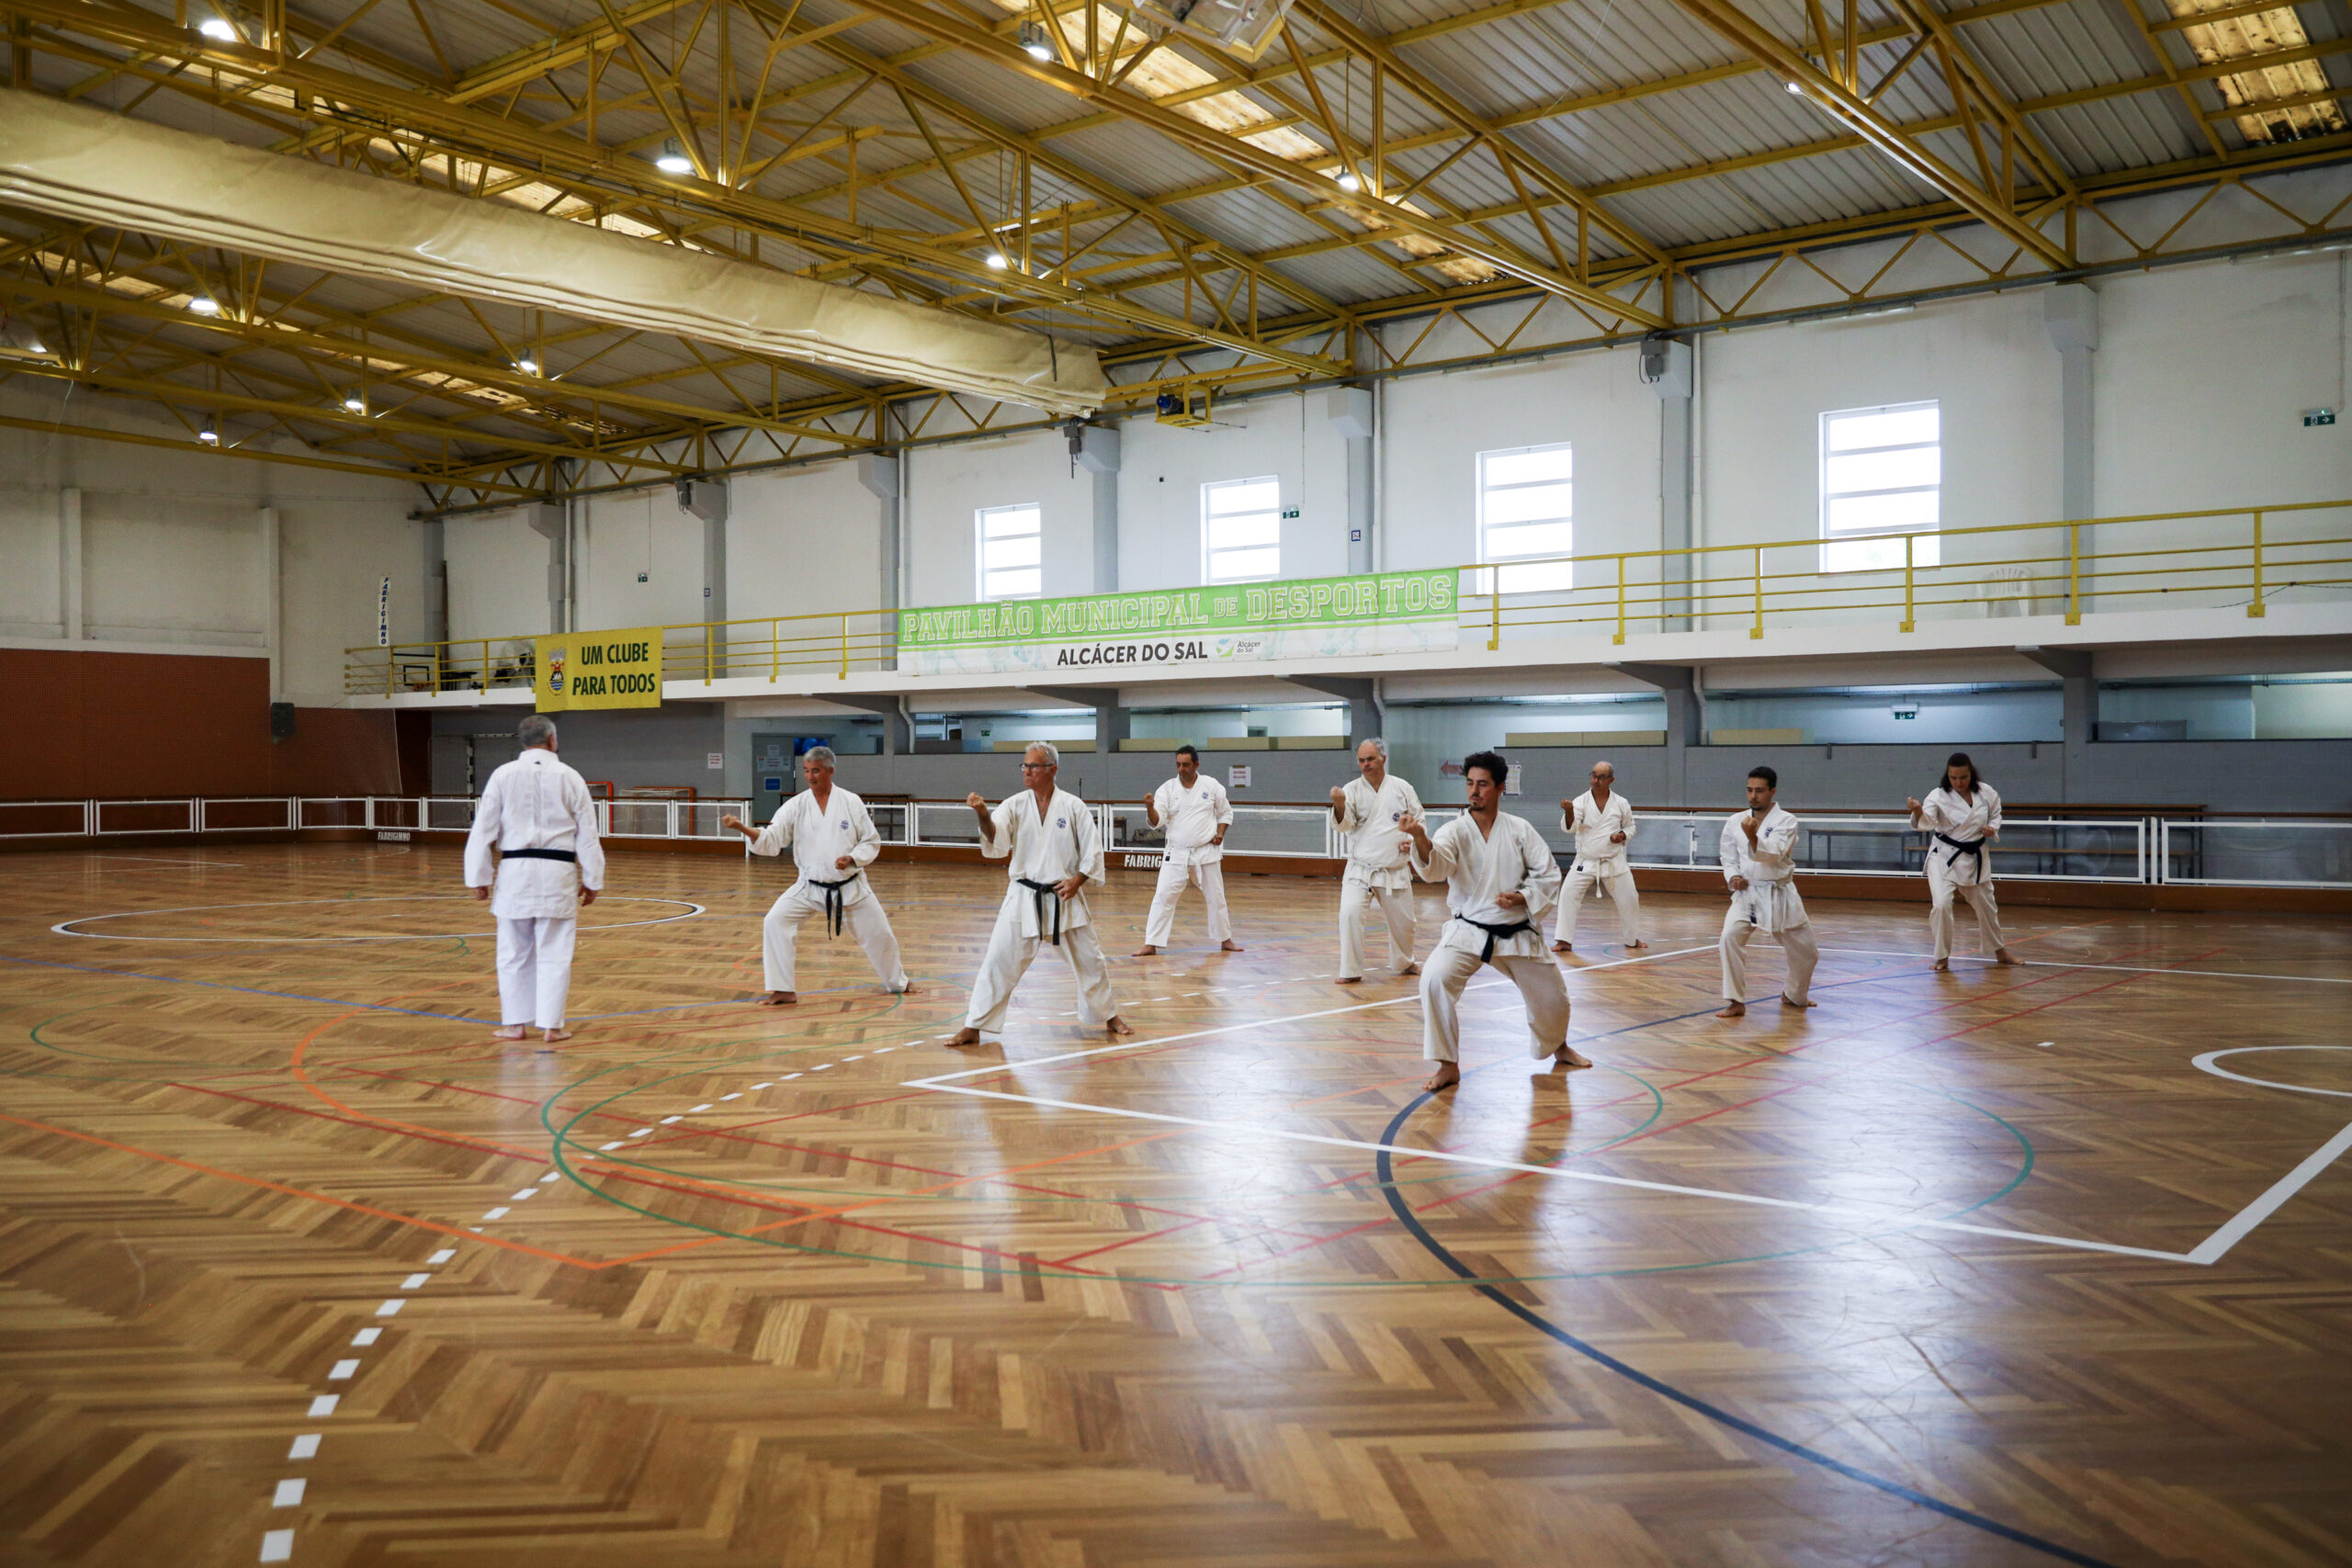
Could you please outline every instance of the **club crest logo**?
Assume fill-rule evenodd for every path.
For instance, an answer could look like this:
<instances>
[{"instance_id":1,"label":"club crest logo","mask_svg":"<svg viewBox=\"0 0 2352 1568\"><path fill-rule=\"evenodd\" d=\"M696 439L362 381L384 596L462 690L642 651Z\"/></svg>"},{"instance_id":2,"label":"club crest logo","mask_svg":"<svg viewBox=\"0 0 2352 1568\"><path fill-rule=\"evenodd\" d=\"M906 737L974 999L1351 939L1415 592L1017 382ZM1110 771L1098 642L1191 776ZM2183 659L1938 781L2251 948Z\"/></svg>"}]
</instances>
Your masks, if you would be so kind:
<instances>
[{"instance_id":1,"label":"club crest logo","mask_svg":"<svg viewBox=\"0 0 2352 1568\"><path fill-rule=\"evenodd\" d=\"M850 825L848 820L844 818L838 825L840 829L846 830L849 829Z\"/></svg>"},{"instance_id":2,"label":"club crest logo","mask_svg":"<svg viewBox=\"0 0 2352 1568\"><path fill-rule=\"evenodd\" d=\"M567 651L562 646L557 646L550 649L548 654L548 691L552 694L560 694L564 689Z\"/></svg>"},{"instance_id":3,"label":"club crest logo","mask_svg":"<svg viewBox=\"0 0 2352 1568\"><path fill-rule=\"evenodd\" d=\"M1055 826L1057 829L1067 826L1067 818L1058 817L1056 820Z\"/></svg>"}]
</instances>

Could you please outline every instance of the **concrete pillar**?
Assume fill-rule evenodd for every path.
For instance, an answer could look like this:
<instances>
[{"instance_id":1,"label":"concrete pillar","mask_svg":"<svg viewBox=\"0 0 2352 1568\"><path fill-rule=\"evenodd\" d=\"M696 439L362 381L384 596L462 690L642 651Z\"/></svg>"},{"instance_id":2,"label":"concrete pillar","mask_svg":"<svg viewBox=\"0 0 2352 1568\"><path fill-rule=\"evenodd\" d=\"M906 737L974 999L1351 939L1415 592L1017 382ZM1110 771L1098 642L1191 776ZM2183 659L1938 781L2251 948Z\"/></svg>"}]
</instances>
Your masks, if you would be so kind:
<instances>
[{"instance_id":1,"label":"concrete pillar","mask_svg":"<svg viewBox=\"0 0 2352 1568\"><path fill-rule=\"evenodd\" d=\"M275 507L260 508L261 556L258 588L260 593L266 652L268 660L269 700L274 703L288 700L283 646L282 538L280 512Z\"/></svg>"},{"instance_id":2,"label":"concrete pillar","mask_svg":"<svg viewBox=\"0 0 2352 1568\"><path fill-rule=\"evenodd\" d=\"M445 522L439 517L420 520L424 638L436 643L447 640L447 595Z\"/></svg>"},{"instance_id":3,"label":"concrete pillar","mask_svg":"<svg viewBox=\"0 0 2352 1568\"><path fill-rule=\"evenodd\" d=\"M1688 750L1703 742L1702 710L1693 671L1688 667L1632 663L1612 663L1606 667L1660 690L1668 711L1665 734L1668 807L1688 807L1695 804L1689 799Z\"/></svg>"},{"instance_id":4,"label":"concrete pillar","mask_svg":"<svg viewBox=\"0 0 2352 1568\"><path fill-rule=\"evenodd\" d=\"M531 527L548 541L548 561L547 579L549 633L569 631L566 615L570 549L570 506L564 502L545 502L533 504L526 513Z\"/></svg>"},{"instance_id":5,"label":"concrete pillar","mask_svg":"<svg viewBox=\"0 0 2352 1568\"><path fill-rule=\"evenodd\" d=\"M866 453L856 458L859 483L879 502L879 571L880 604L887 610L896 610L903 604L903 458L885 453ZM895 637L895 624L887 629Z\"/></svg>"},{"instance_id":6,"label":"concrete pillar","mask_svg":"<svg viewBox=\"0 0 2352 1568\"><path fill-rule=\"evenodd\" d=\"M85 600L84 583L83 491L70 486L60 491L60 582L61 619L63 637L69 641L84 640Z\"/></svg>"},{"instance_id":7,"label":"concrete pillar","mask_svg":"<svg viewBox=\"0 0 2352 1568\"><path fill-rule=\"evenodd\" d=\"M1668 551L1689 550L1693 544L1695 356L1690 344L1657 333L1644 341L1637 362L1638 374L1660 405L1659 508L1660 526L1659 548ZM1691 557L1668 555L1660 561L1661 630L1690 630Z\"/></svg>"},{"instance_id":8,"label":"concrete pillar","mask_svg":"<svg viewBox=\"0 0 2352 1568\"><path fill-rule=\"evenodd\" d=\"M1336 676L1290 677L1290 683L1322 694L1344 698L1349 705L1349 734L1351 745L1359 744L1364 739L1382 736L1383 719L1373 679Z\"/></svg>"},{"instance_id":9,"label":"concrete pillar","mask_svg":"<svg viewBox=\"0 0 2352 1568\"><path fill-rule=\"evenodd\" d=\"M893 756L912 753L911 728L899 699L894 695L828 695L824 701L881 716L884 720L883 736L885 742L884 754Z\"/></svg>"},{"instance_id":10,"label":"concrete pillar","mask_svg":"<svg viewBox=\"0 0 2352 1568\"><path fill-rule=\"evenodd\" d=\"M2056 285L2045 298L2045 323L2052 344L2061 355L2062 516L2069 521L2097 516L2094 474L2094 388L2092 360L2099 338L2097 292L2084 283Z\"/></svg>"},{"instance_id":11,"label":"concrete pillar","mask_svg":"<svg viewBox=\"0 0 2352 1568\"><path fill-rule=\"evenodd\" d=\"M1360 387L1337 387L1325 392L1326 415L1345 441L1345 458L1349 573L1366 574L1374 570L1374 441L1377 429L1373 391Z\"/></svg>"},{"instance_id":12,"label":"concrete pillar","mask_svg":"<svg viewBox=\"0 0 2352 1568\"><path fill-rule=\"evenodd\" d=\"M1131 737L1131 712L1121 704L1116 687L1059 686L1034 686L1023 689L1038 696L1092 707L1095 715L1095 749L1101 762L1099 770L1089 770L1098 781L1096 794L1106 796L1114 786L1115 758L1120 743ZM1067 760L1064 765L1065 775L1071 770ZM1075 785L1065 785L1082 795Z\"/></svg>"},{"instance_id":13,"label":"concrete pillar","mask_svg":"<svg viewBox=\"0 0 2352 1568\"><path fill-rule=\"evenodd\" d=\"M2061 802L2073 802L2092 777L2088 748L2097 743L2098 694L2093 655L2084 650L2019 646L2018 654L2062 677L2063 771Z\"/></svg>"},{"instance_id":14,"label":"concrete pillar","mask_svg":"<svg viewBox=\"0 0 2352 1568\"><path fill-rule=\"evenodd\" d=\"M1121 434L1116 426L1073 423L1068 426L1070 452L1077 465L1092 476L1092 552L1094 593L1111 593L1120 591L1118 479L1122 462Z\"/></svg>"},{"instance_id":15,"label":"concrete pillar","mask_svg":"<svg viewBox=\"0 0 2352 1568\"><path fill-rule=\"evenodd\" d=\"M675 483L679 507L701 520L704 535L704 616L710 625L706 633L707 670L721 677L727 673L727 634L720 624L728 620L727 570L727 532L730 511L730 492L726 480L681 479Z\"/></svg>"}]
</instances>

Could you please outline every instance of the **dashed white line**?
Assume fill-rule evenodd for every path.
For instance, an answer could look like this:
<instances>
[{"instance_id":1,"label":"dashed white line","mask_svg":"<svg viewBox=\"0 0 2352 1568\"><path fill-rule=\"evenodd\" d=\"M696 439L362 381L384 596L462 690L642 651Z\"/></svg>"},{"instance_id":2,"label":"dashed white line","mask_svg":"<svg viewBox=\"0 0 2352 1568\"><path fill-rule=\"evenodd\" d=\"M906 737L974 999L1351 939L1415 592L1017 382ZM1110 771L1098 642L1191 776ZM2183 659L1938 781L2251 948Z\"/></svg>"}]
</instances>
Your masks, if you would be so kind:
<instances>
[{"instance_id":1,"label":"dashed white line","mask_svg":"<svg viewBox=\"0 0 2352 1568\"><path fill-rule=\"evenodd\" d=\"M537 1191L537 1188L526 1188L514 1192L510 1197L510 1201L527 1201L535 1197Z\"/></svg>"},{"instance_id":2,"label":"dashed white line","mask_svg":"<svg viewBox=\"0 0 2352 1568\"><path fill-rule=\"evenodd\" d=\"M721 1102L731 1101L742 1098L741 1091L722 1095L720 1099Z\"/></svg>"},{"instance_id":3,"label":"dashed white line","mask_svg":"<svg viewBox=\"0 0 2352 1568\"><path fill-rule=\"evenodd\" d=\"M404 1277L400 1288L403 1290L416 1290L430 1281L431 1276L428 1272L419 1272Z\"/></svg>"},{"instance_id":4,"label":"dashed white line","mask_svg":"<svg viewBox=\"0 0 2352 1568\"><path fill-rule=\"evenodd\" d=\"M702 1104L691 1107L687 1114L693 1114L704 1112L714 1109L713 1104L707 1102Z\"/></svg>"},{"instance_id":5,"label":"dashed white line","mask_svg":"<svg viewBox=\"0 0 2352 1568\"><path fill-rule=\"evenodd\" d=\"M498 1206L486 1211L482 1216L485 1221L493 1221L503 1218L511 1212L506 1206Z\"/></svg>"},{"instance_id":6,"label":"dashed white line","mask_svg":"<svg viewBox=\"0 0 2352 1568\"><path fill-rule=\"evenodd\" d=\"M287 1457L293 1461L307 1460L315 1456L318 1452L322 1438L322 1434L311 1433L294 1437Z\"/></svg>"},{"instance_id":7,"label":"dashed white line","mask_svg":"<svg viewBox=\"0 0 2352 1568\"><path fill-rule=\"evenodd\" d=\"M376 1315L379 1317L390 1317L397 1314L404 1304L404 1302L399 1299L389 1299L382 1303L377 1310Z\"/></svg>"},{"instance_id":8,"label":"dashed white line","mask_svg":"<svg viewBox=\"0 0 2352 1568\"><path fill-rule=\"evenodd\" d=\"M354 1378L361 1363L357 1358L346 1358L336 1361L328 1372L328 1381L348 1381Z\"/></svg>"},{"instance_id":9,"label":"dashed white line","mask_svg":"<svg viewBox=\"0 0 2352 1568\"><path fill-rule=\"evenodd\" d=\"M263 1538L258 1561L265 1563L288 1562L291 1559L294 1532L290 1528L266 1531Z\"/></svg>"},{"instance_id":10,"label":"dashed white line","mask_svg":"<svg viewBox=\"0 0 2352 1568\"><path fill-rule=\"evenodd\" d=\"M301 1504L306 1489L306 1482L301 1479L280 1480L277 1484L272 1502L274 1507L298 1506Z\"/></svg>"},{"instance_id":11,"label":"dashed white line","mask_svg":"<svg viewBox=\"0 0 2352 1568\"><path fill-rule=\"evenodd\" d=\"M361 1329L355 1334L350 1343L355 1346L362 1347L372 1346L380 1338L382 1329L378 1326L368 1326Z\"/></svg>"},{"instance_id":12,"label":"dashed white line","mask_svg":"<svg viewBox=\"0 0 2352 1568\"><path fill-rule=\"evenodd\" d=\"M625 1146L624 1142L620 1141L607 1142L600 1146L600 1152L610 1152Z\"/></svg>"},{"instance_id":13,"label":"dashed white line","mask_svg":"<svg viewBox=\"0 0 2352 1568\"><path fill-rule=\"evenodd\" d=\"M311 1417L332 1416L339 1404L339 1395L322 1394L314 1397L307 1412Z\"/></svg>"},{"instance_id":14,"label":"dashed white line","mask_svg":"<svg viewBox=\"0 0 2352 1568\"><path fill-rule=\"evenodd\" d=\"M435 1252L426 1260L429 1265L437 1266L446 1264L455 1257L455 1248L444 1248Z\"/></svg>"},{"instance_id":15,"label":"dashed white line","mask_svg":"<svg viewBox=\"0 0 2352 1568\"><path fill-rule=\"evenodd\" d=\"M659 1125L671 1125L684 1119L682 1115L673 1115L661 1119Z\"/></svg>"}]
</instances>

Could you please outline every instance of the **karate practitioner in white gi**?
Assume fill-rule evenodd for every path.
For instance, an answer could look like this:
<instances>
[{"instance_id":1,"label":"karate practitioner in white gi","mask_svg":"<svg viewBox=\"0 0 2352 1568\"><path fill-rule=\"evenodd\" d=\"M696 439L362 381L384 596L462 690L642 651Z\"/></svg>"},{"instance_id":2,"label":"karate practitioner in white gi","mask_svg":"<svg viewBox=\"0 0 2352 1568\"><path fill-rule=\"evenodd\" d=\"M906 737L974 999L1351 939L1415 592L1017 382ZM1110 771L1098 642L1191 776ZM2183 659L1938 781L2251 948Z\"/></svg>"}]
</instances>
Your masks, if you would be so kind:
<instances>
[{"instance_id":1,"label":"karate practitioner in white gi","mask_svg":"<svg viewBox=\"0 0 2352 1568\"><path fill-rule=\"evenodd\" d=\"M1498 753L1480 750L1464 760L1468 809L1430 835L1418 817L1408 822L1412 870L1424 880L1446 882L1449 915L1429 959L1419 986L1424 1022L1424 1057L1439 1065L1423 1088L1432 1093L1460 1082L1458 999L1468 980L1487 963L1498 967L1518 987L1529 1020L1531 1056L1576 1068L1592 1065L1566 1043L1571 1008L1559 970L1544 951L1539 922L1560 886L1560 874L1549 846L1532 824L1498 809L1509 766Z\"/></svg>"},{"instance_id":2,"label":"karate practitioner in white gi","mask_svg":"<svg viewBox=\"0 0 2352 1568\"><path fill-rule=\"evenodd\" d=\"M593 798L581 774L557 759L557 727L535 713L517 727L523 754L493 771L478 803L466 847L463 876L478 899L489 899L497 922L496 960L502 1010L497 1040L521 1040L535 1023L548 1044L571 1037L564 1023L579 907L594 903L604 882L605 866ZM493 866L493 845L503 859Z\"/></svg>"},{"instance_id":3,"label":"karate practitioner in white gi","mask_svg":"<svg viewBox=\"0 0 2352 1568\"><path fill-rule=\"evenodd\" d=\"M1171 940L1176 906L1188 882L1198 882L1206 906L1208 933L1227 953L1245 951L1233 938L1221 869L1222 846L1234 815L1225 788L1214 779L1200 776L1198 750L1184 744L1174 754L1178 776L1162 784L1145 803L1149 823L1165 829L1162 860L1154 897L1148 915L1145 942L1135 956L1153 956Z\"/></svg>"},{"instance_id":4,"label":"karate practitioner in white gi","mask_svg":"<svg viewBox=\"0 0 2352 1568\"><path fill-rule=\"evenodd\" d=\"M1339 830L1351 835L1350 858L1343 874L1340 914L1340 957L1337 984L1359 984L1363 975L1363 937L1370 904L1377 902L1389 934L1392 959L1400 976L1415 976L1416 913L1405 824L1420 819L1424 810L1411 784L1386 771L1387 750L1385 740L1375 738L1363 740L1355 752L1361 778L1330 791L1331 809Z\"/></svg>"},{"instance_id":5,"label":"karate practitioner in white gi","mask_svg":"<svg viewBox=\"0 0 2352 1568\"><path fill-rule=\"evenodd\" d=\"M1570 952L1582 902L1597 884L1605 890L1616 910L1625 948L1641 949L1638 897L1629 866L1629 847L1636 830L1632 804L1614 789L1614 765L1605 761L1595 763L1590 773L1591 789L1573 801L1562 801L1562 829L1575 840L1576 853L1557 906L1553 952Z\"/></svg>"},{"instance_id":6,"label":"karate practitioner in white gi","mask_svg":"<svg viewBox=\"0 0 2352 1568\"><path fill-rule=\"evenodd\" d=\"M911 994L893 928L863 872L879 854L880 839L860 795L833 786L836 758L831 748L818 745L802 755L801 763L807 788L783 803L764 829L755 829L731 814L721 818L721 826L745 835L754 854L774 855L793 847L798 878L774 904L763 922L763 978L767 989L759 1005L782 1006L797 1003L797 944L799 923L809 914L825 914L830 935L838 936L845 922L888 993Z\"/></svg>"},{"instance_id":7,"label":"karate practitioner in white gi","mask_svg":"<svg viewBox=\"0 0 2352 1568\"><path fill-rule=\"evenodd\" d=\"M1083 1025L1121 1036L1134 1032L1119 1014L1083 889L1104 882L1102 848L1092 810L1079 797L1057 788L1058 752L1042 741L1028 747L1021 768L1026 787L991 811L981 795L973 792L966 802L978 816L984 857L1009 860L1009 886L970 996L966 1025L948 1043L958 1046L997 1043L1012 990L1045 946L1063 952L1076 977L1080 1017Z\"/></svg>"},{"instance_id":8,"label":"karate practitioner in white gi","mask_svg":"<svg viewBox=\"0 0 2352 1568\"><path fill-rule=\"evenodd\" d=\"M1955 925L1954 895L1965 897L1973 908L1985 942L2001 964L2015 963L2004 943L1986 852L2003 826L2000 795L1979 777L1966 752L1954 752L1948 760L1944 784L1931 791L1926 800L1906 799L1913 828L1933 835L1927 851L1925 871L1931 893L1930 928L1935 948L1934 970L1948 972Z\"/></svg>"},{"instance_id":9,"label":"karate practitioner in white gi","mask_svg":"<svg viewBox=\"0 0 2352 1568\"><path fill-rule=\"evenodd\" d=\"M1745 1015L1747 992L1746 944L1759 931L1775 937L1787 954L1788 982L1780 998L1784 1005L1802 1009L1819 1005L1809 1000L1809 981L1818 960L1818 949L1793 878L1799 821L1776 804L1777 774L1769 765L1752 769L1746 783L1749 809L1730 816L1721 834L1719 858L1733 897L1719 942L1723 992L1728 1005L1714 1016L1728 1019Z\"/></svg>"}]
</instances>

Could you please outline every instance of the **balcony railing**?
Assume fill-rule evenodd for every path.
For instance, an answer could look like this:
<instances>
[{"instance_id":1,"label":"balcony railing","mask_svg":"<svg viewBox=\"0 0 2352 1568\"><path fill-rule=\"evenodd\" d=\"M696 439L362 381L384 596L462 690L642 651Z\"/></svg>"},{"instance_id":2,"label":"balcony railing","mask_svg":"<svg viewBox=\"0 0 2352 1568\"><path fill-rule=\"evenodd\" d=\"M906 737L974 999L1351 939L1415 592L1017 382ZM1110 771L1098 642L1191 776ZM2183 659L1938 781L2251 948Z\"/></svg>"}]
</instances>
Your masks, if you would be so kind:
<instances>
[{"instance_id":1,"label":"balcony railing","mask_svg":"<svg viewBox=\"0 0 2352 1568\"><path fill-rule=\"evenodd\" d=\"M1457 631L1463 644L1498 650L1555 637L1606 634L1618 645L1631 635L1679 630L1741 630L1759 639L1771 628L1874 624L1908 635L1927 621L2060 615L2072 626L2087 615L2155 608L2236 608L2259 620L2273 604L2352 598L2352 500L1838 537L1841 551L1877 541L1890 563L1883 570L1826 571L1821 537L1510 561L1502 578L1566 565L1571 586L1546 592L1480 592L1498 569L1462 562ZM898 611L869 609L662 626L664 682L834 678L896 668ZM485 692L534 685L535 641L527 635L346 649L345 688L354 694Z\"/></svg>"}]
</instances>

